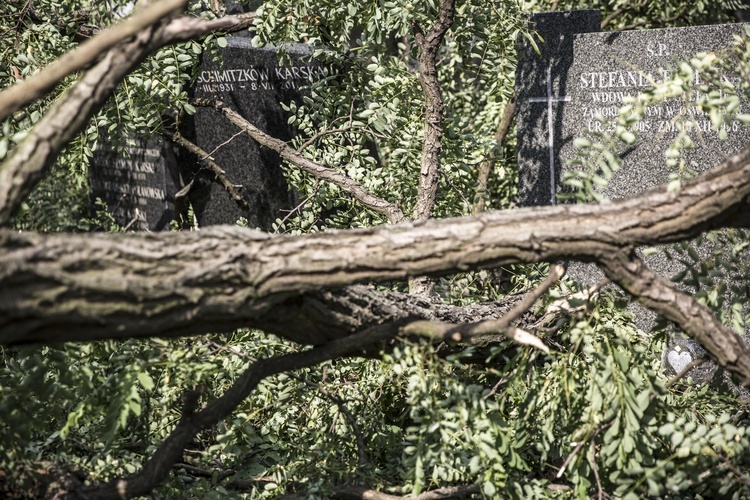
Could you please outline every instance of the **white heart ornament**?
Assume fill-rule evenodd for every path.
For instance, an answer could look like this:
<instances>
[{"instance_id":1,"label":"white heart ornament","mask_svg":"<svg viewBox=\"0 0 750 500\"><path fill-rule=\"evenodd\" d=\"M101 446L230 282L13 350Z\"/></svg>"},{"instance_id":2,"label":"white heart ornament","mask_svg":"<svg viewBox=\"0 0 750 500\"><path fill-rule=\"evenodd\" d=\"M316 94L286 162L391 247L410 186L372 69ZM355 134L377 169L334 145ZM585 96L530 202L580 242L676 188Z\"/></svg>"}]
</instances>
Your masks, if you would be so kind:
<instances>
[{"instance_id":1,"label":"white heart ornament","mask_svg":"<svg viewBox=\"0 0 750 500\"><path fill-rule=\"evenodd\" d=\"M692 362L692 357L688 352L684 352L670 351L667 358L675 373L679 373Z\"/></svg>"}]
</instances>

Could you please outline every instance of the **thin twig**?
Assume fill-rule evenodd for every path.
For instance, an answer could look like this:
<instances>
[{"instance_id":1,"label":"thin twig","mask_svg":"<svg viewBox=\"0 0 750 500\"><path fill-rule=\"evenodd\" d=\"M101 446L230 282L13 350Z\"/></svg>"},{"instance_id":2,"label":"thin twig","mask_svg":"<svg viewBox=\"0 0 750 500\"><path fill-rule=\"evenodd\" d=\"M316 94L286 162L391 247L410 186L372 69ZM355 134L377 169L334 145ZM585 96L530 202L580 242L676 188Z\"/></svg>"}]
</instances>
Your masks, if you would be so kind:
<instances>
[{"instance_id":1,"label":"thin twig","mask_svg":"<svg viewBox=\"0 0 750 500\"><path fill-rule=\"evenodd\" d=\"M319 180L317 178L313 187L313 192L289 212L281 221L274 232L274 234L278 234L280 229L286 222L289 219L297 212L302 210L302 209L317 193L319 184Z\"/></svg>"},{"instance_id":2,"label":"thin twig","mask_svg":"<svg viewBox=\"0 0 750 500\"><path fill-rule=\"evenodd\" d=\"M597 496L598 500L603 500L603 490L601 482L597 465L595 460L594 441L590 441L589 448L588 460L595 477L596 482L597 486Z\"/></svg>"},{"instance_id":3,"label":"thin twig","mask_svg":"<svg viewBox=\"0 0 750 500\"><path fill-rule=\"evenodd\" d=\"M224 188L235 203L244 209L248 209L249 205L239 192L238 187L227 178L226 173L204 150L184 137L180 132L176 131L171 137L174 142L185 149L197 158L197 160L211 171L219 182Z\"/></svg>"},{"instance_id":4,"label":"thin twig","mask_svg":"<svg viewBox=\"0 0 750 500\"><path fill-rule=\"evenodd\" d=\"M509 323L514 321L531 308L536 301L543 295L558 281L562 278L566 271L565 266L558 264L552 264L548 276L533 290L523 298L523 300L514 307L504 316L503 320Z\"/></svg>"},{"instance_id":5,"label":"thin twig","mask_svg":"<svg viewBox=\"0 0 750 500\"><path fill-rule=\"evenodd\" d=\"M364 441L364 437L354 415L351 412L346 406L346 402L342 399L330 393L325 387L306 378L295 374L292 372L284 372L285 375L306 385L315 389L336 405L348 421L351 426L357 440L358 450L358 469L363 468L367 462L367 458L366 447ZM208 338L208 343L221 350L225 351L252 362L256 362L257 358L252 357L231 348L218 343Z\"/></svg>"},{"instance_id":6,"label":"thin twig","mask_svg":"<svg viewBox=\"0 0 750 500\"><path fill-rule=\"evenodd\" d=\"M493 169L496 159L495 149L490 153L488 158L480 164L479 171L477 177L477 187L475 193L475 201L472 213L476 214L485 210L487 192L490 173ZM500 123L496 132L496 148L502 147L505 143L516 113L516 96L514 94L505 105Z\"/></svg>"},{"instance_id":7,"label":"thin twig","mask_svg":"<svg viewBox=\"0 0 750 500\"><path fill-rule=\"evenodd\" d=\"M466 206L471 207L472 203L466 197L461 190L456 187L452 181L449 174L445 171L441 171L442 176L451 188L462 200Z\"/></svg>"},{"instance_id":8,"label":"thin twig","mask_svg":"<svg viewBox=\"0 0 750 500\"><path fill-rule=\"evenodd\" d=\"M607 428L613 424L614 420L604 423L597 427L591 435L581 441L577 443L574 449L568 456L560 468L560 469L556 475L558 479L562 477L567 467L576 455L582 448L586 444L596 438L596 437L603 429Z\"/></svg>"},{"instance_id":9,"label":"thin twig","mask_svg":"<svg viewBox=\"0 0 750 500\"><path fill-rule=\"evenodd\" d=\"M237 137L244 133L241 131L237 132L225 141L218 145L211 151L206 153L202 158L213 159L213 156L218 150L227 145Z\"/></svg>"},{"instance_id":10,"label":"thin twig","mask_svg":"<svg viewBox=\"0 0 750 500\"><path fill-rule=\"evenodd\" d=\"M692 369L699 366L703 364L707 361L705 358L698 358L700 359L693 360L678 373L665 384L665 386L668 390L670 388L689 373Z\"/></svg>"}]
</instances>

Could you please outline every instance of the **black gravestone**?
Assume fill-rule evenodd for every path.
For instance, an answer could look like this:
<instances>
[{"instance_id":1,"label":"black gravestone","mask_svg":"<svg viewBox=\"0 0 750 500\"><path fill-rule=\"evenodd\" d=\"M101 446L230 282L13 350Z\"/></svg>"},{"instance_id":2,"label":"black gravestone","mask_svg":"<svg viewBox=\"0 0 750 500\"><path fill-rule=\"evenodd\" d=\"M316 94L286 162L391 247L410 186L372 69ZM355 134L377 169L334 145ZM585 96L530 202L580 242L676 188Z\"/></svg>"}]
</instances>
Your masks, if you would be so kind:
<instances>
[{"instance_id":1,"label":"black gravestone","mask_svg":"<svg viewBox=\"0 0 750 500\"><path fill-rule=\"evenodd\" d=\"M175 217L175 195L178 191L179 175L176 159L171 143L162 137L149 137L101 139L94 151L89 164L89 178L92 206L94 210L98 209L95 202L98 197L105 203L108 211L118 225L131 230L145 230L158 231L168 229L170 223Z\"/></svg>"},{"instance_id":2,"label":"black gravestone","mask_svg":"<svg viewBox=\"0 0 750 500\"><path fill-rule=\"evenodd\" d=\"M224 170L227 180L237 187L248 208L244 208L234 201L210 171L197 165L190 174L195 183L190 192L190 199L200 226L233 223L243 216L251 227L270 231L275 220L283 217L294 207L295 197L288 187L281 168L282 161L277 153L260 145L229 122L215 109L199 108L185 133ZM219 100L264 132L283 141L290 141L297 132L288 123L289 113L280 105L302 100L302 88L325 76L325 70L321 65L309 62L310 48L301 44L284 45L283 49L289 57L289 63L281 63L279 51L273 47L256 48L251 45L251 37L235 35L227 37L227 46L219 50L220 57L205 56L194 92L196 97Z\"/></svg>"},{"instance_id":3,"label":"black gravestone","mask_svg":"<svg viewBox=\"0 0 750 500\"><path fill-rule=\"evenodd\" d=\"M676 60L688 60L699 52L711 52L731 47L734 35L743 33L743 25L728 25L599 33L600 12L596 11L578 11L531 15L532 27L544 38L539 55L528 42L521 43L516 81L518 104L517 122L519 177L519 205L531 206L554 204L561 189L560 182L564 172L574 169L568 163L576 158L575 139L593 131L602 131L603 124L595 117L616 118L626 96L636 97L654 81L662 80L675 69ZM729 127L727 140L719 140L718 133L711 130L709 118L683 101L671 99L649 109L647 115L638 125L636 142L623 151L620 170L615 173L602 194L611 199L628 197L668 182L671 170L667 165L665 154L677 133L674 117L688 113L693 124L691 136L697 147L682 154L687 166L698 173L721 163L728 156L738 152L750 143L750 130L735 123ZM668 372L675 373L705 352L690 340L673 335L664 356L664 365ZM665 277L673 276L684 269L677 260L670 260L659 252L645 258L650 267ZM593 265L570 265L569 275L587 285L597 282L604 277ZM653 326L654 315L640 308L634 308L635 321L643 330ZM715 366L705 365L690 372L695 379L708 380L714 376ZM696 248L701 257L709 255L712 249L705 245Z\"/></svg>"},{"instance_id":4,"label":"black gravestone","mask_svg":"<svg viewBox=\"0 0 750 500\"><path fill-rule=\"evenodd\" d=\"M521 205L529 206L554 204L554 192L559 181L560 151L559 145L563 142L562 110L572 101L567 95L568 80L566 76L573 61L573 42L577 34L600 31L601 14L597 9L549 14L538 14L531 17L531 26L544 41L535 47L526 41L519 48L519 63L516 74L517 112L517 136L519 168L519 201Z\"/></svg>"}]
</instances>

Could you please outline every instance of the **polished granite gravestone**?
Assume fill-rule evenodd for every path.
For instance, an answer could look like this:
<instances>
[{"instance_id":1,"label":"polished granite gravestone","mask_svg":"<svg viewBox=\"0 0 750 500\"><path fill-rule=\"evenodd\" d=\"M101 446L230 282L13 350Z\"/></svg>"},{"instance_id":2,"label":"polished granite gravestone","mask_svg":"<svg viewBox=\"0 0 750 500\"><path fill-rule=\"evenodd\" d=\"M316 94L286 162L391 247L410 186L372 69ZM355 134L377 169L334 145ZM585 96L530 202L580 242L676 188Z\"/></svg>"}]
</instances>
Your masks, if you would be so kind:
<instances>
[{"instance_id":1,"label":"polished granite gravestone","mask_svg":"<svg viewBox=\"0 0 750 500\"><path fill-rule=\"evenodd\" d=\"M169 229L170 222L175 218L175 196L179 188L179 175L176 158L170 142L161 137L157 136L149 138L102 138L93 152L89 165L90 196L93 210L99 209L95 202L98 198L104 202L109 213L117 224L129 230L145 230L158 231Z\"/></svg>"},{"instance_id":2,"label":"polished granite gravestone","mask_svg":"<svg viewBox=\"0 0 750 500\"><path fill-rule=\"evenodd\" d=\"M516 75L517 113L517 137L519 169L519 205L532 206L554 204L563 161L560 155L560 145L571 138L562 122L564 108L573 105L571 97L567 95L569 84L567 75L573 63L573 43L576 36L582 33L598 32L602 17L598 10L575 11L533 15L530 19L531 26L541 38L535 47L526 40L519 44L519 62Z\"/></svg>"},{"instance_id":3,"label":"polished granite gravestone","mask_svg":"<svg viewBox=\"0 0 750 500\"><path fill-rule=\"evenodd\" d=\"M189 195L200 226L236 223L242 216L250 227L271 231L274 221L285 216L295 206L295 196L286 183L281 166L282 161L277 153L259 145L256 141L241 133L215 109L198 108L185 133L223 169L228 180L237 187L240 194L247 204L246 209L234 201L210 171L194 164L187 181L195 179ZM227 46L219 50L219 57L204 56L194 92L195 97L212 99L221 101L261 130L274 137L286 141L292 139L297 131L288 124L289 114L280 103L300 102L304 93L303 88L326 76L326 70L320 65L310 61L310 48L301 44L290 44L283 47L290 60L282 62L278 49L271 47L255 48L247 36L233 35L226 38Z\"/></svg>"},{"instance_id":4,"label":"polished granite gravestone","mask_svg":"<svg viewBox=\"0 0 750 500\"><path fill-rule=\"evenodd\" d=\"M711 52L732 46L733 36L743 33L743 24L616 32L597 32L600 19L599 11L574 11L532 15L531 22L545 42L539 44L540 56L528 42L521 43L516 81L518 102L519 204L529 206L550 204L561 190L562 173L573 169L567 162L575 159L577 150L574 140L592 131L602 131L606 125L595 119L598 114L606 118L616 118L625 97L634 97L676 69L676 60L688 60L699 52ZM709 117L676 98L649 108L647 115L637 126L637 138L634 145L621 148L622 164L602 194L611 199L624 198L668 182L671 170L666 165L664 153L677 134L675 118L689 113L693 123L695 148L685 151L686 166L698 172L711 168L750 143L750 130L736 122L729 127L727 140L719 140L717 132L711 130Z\"/></svg>"},{"instance_id":5,"label":"polished granite gravestone","mask_svg":"<svg viewBox=\"0 0 750 500\"><path fill-rule=\"evenodd\" d=\"M626 96L636 96L653 82L661 80L676 69L677 61L688 60L699 52L711 52L731 47L734 35L743 33L743 25L728 25L618 32L599 32L600 12L591 10L531 15L530 22L543 39L538 53L527 40L519 44L519 65L516 73L519 180L519 205L534 206L554 204L562 191L561 180L565 172L575 169L569 162L576 159L577 149L574 140L606 126L595 117L615 118ZM610 199L625 198L668 183L671 170L667 167L665 152L676 135L676 121L688 115L692 127L691 137L697 147L684 152L686 166L697 172L705 171L750 144L750 130L736 122L729 126L726 140L720 140L717 132L711 130L709 117L682 101L673 98L650 108L645 118L637 126L636 143L620 148L621 166L601 194ZM705 354L699 344L674 334L664 354L664 368L673 375ZM670 277L685 269L678 259L668 259L659 251L645 259L650 267L663 276ZM572 264L568 274L583 284L590 285L603 279L602 273L592 265ZM637 307L633 310L637 325L648 330L653 324L654 314ZM711 380L716 372L715 364L705 364L689 373L696 380ZM712 248L705 245L695 247L702 258L709 257ZM742 103L743 111L748 112L748 103Z\"/></svg>"}]
</instances>

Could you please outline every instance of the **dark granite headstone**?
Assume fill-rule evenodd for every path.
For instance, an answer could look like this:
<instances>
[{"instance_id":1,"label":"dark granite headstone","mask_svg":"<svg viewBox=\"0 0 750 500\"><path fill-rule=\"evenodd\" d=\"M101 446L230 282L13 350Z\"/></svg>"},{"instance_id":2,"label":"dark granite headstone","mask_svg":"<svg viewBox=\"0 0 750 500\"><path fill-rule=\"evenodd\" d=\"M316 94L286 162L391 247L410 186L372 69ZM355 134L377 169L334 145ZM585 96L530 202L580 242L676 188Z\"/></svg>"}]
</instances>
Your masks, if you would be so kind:
<instances>
[{"instance_id":1,"label":"dark granite headstone","mask_svg":"<svg viewBox=\"0 0 750 500\"><path fill-rule=\"evenodd\" d=\"M547 205L554 202L553 194L560 179L560 168L563 163L560 154L560 147L563 143L563 139L572 140L562 121L565 109L576 105L568 94L572 83L567 76L573 63L573 42L578 34L599 31L601 15L597 9L549 14L539 14L531 17L532 27L544 41L537 44L540 54L536 53L535 47L525 41L519 48L519 64L516 71L518 156L519 164L519 202L524 206Z\"/></svg>"},{"instance_id":2,"label":"dark granite headstone","mask_svg":"<svg viewBox=\"0 0 750 500\"><path fill-rule=\"evenodd\" d=\"M288 187L281 168L282 161L276 152L262 146L241 132L214 109L198 108L186 135L213 158L224 171L228 181L239 187L239 193L250 208L243 208L230 197L224 188L207 169L195 168L191 174L196 179L189 195L200 226L233 223L243 216L251 227L271 231L274 220L284 217L295 205L295 197ZM302 88L325 76L325 70L322 66L309 61L310 49L303 44L291 44L283 47L291 62L282 63L277 49L252 47L249 36L227 36L227 46L221 49L219 59L208 56L204 58L195 89L195 97L220 100L261 130L274 137L286 141L292 139L296 132L288 123L289 113L280 105L302 100Z\"/></svg>"},{"instance_id":3,"label":"dark granite headstone","mask_svg":"<svg viewBox=\"0 0 750 500\"><path fill-rule=\"evenodd\" d=\"M157 136L150 138L119 138L115 141L101 140L94 151L89 166L89 178L92 207L97 197L106 204L107 209L117 224L130 230L148 230L157 231L168 229L170 223L175 217L175 195L179 188L179 175L174 152L171 145L166 139Z\"/></svg>"},{"instance_id":4,"label":"dark granite headstone","mask_svg":"<svg viewBox=\"0 0 750 500\"><path fill-rule=\"evenodd\" d=\"M576 158L575 138L585 137L591 131L602 131L603 124L595 118L598 114L610 119L616 117L626 95L634 97L650 86L649 80L659 81L676 68L676 60L688 60L699 52L711 52L732 46L733 36L743 32L743 25L727 25L617 32L599 32L600 15L599 11L577 11L531 15L532 26L545 41L539 44L540 56L526 40L520 44L516 85L518 108L517 122L519 175L519 205L530 206L554 204L561 189L562 173L575 169L568 163ZM623 162L602 193L608 199L625 198L667 183L674 169L667 166L665 153L678 133L673 120L676 115L688 113L693 122L692 139L697 147L683 152L686 166L697 172L705 171L750 144L750 130L736 122L728 128L728 138L722 141L711 128L709 118L678 99L670 99L650 108L646 116L637 126L636 143L619 150ZM703 353L693 341L673 336L665 353L664 365L668 372L676 373ZM659 251L645 259L650 267L665 277L670 277L683 270L678 260L669 260ZM593 265L570 265L569 275L586 285L598 282L603 276ZM646 330L653 325L654 315L640 308L633 310L638 325ZM705 366L690 372L696 379L707 380L713 376L716 367ZM708 255L712 249L704 245L697 250L701 256Z\"/></svg>"}]
</instances>

